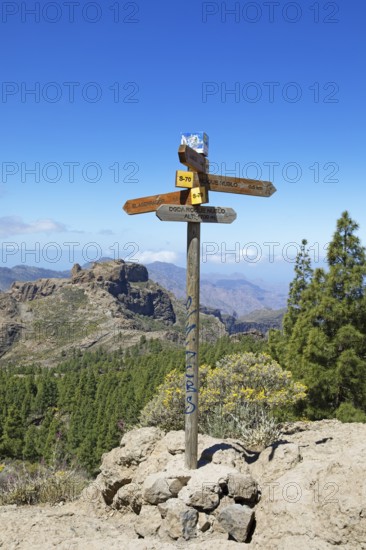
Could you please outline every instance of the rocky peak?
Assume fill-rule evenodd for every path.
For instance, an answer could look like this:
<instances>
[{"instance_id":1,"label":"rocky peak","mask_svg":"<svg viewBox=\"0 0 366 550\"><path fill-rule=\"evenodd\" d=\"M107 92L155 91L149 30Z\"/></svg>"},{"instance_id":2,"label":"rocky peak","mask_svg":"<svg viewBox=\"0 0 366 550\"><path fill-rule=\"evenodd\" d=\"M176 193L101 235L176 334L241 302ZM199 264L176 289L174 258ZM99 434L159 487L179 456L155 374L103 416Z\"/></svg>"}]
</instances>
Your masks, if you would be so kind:
<instances>
[{"instance_id":1,"label":"rocky peak","mask_svg":"<svg viewBox=\"0 0 366 550\"><path fill-rule=\"evenodd\" d=\"M71 284L88 285L91 289L101 288L113 296L129 310L138 314L148 316L171 323L175 323L175 316L172 304L169 295L156 284L149 281L147 268L142 265L127 263L122 260L117 260L101 263L95 262L90 269L82 269L79 264L75 264L71 273Z\"/></svg>"},{"instance_id":2,"label":"rocky peak","mask_svg":"<svg viewBox=\"0 0 366 550\"><path fill-rule=\"evenodd\" d=\"M148 270L143 266L118 260L94 264L89 268L82 268L78 263L73 266L70 278L46 278L28 282L14 282L9 291L0 294L0 324L3 328L0 346L0 357L15 349L27 348L23 355L28 357L28 347L32 345L33 335L39 333L41 327L47 327L47 335L54 332L55 351L60 344L57 335L65 332L73 335L72 345L93 346L111 339L118 345L118 340L112 335L118 330L134 330L142 332L151 327L150 319L144 319L139 316L148 317L169 326L177 321L169 294L157 284L148 279ZM51 349L45 339L41 339L42 345ZM87 334L79 342L77 334ZM160 324L157 330L165 330ZM20 339L21 333L27 336ZM36 347L39 351L42 346Z\"/></svg>"},{"instance_id":3,"label":"rocky peak","mask_svg":"<svg viewBox=\"0 0 366 550\"><path fill-rule=\"evenodd\" d=\"M130 283L148 282L148 274L147 270L144 266L137 264L128 264L122 260L117 260L104 263L95 262L90 269L83 269L80 265L76 263L71 270L71 281L68 279L41 279L31 282L14 282L11 287L10 294L14 299L20 302L26 302L52 295L61 287L71 284L76 285L89 286L91 289L102 288L115 297L122 295L127 295L131 292Z\"/></svg>"},{"instance_id":4,"label":"rocky peak","mask_svg":"<svg viewBox=\"0 0 366 550\"><path fill-rule=\"evenodd\" d=\"M138 264L129 264L121 260L100 263L96 262L88 269L82 269L78 263L74 265L71 272L71 280L73 284L78 283L89 283L93 280L101 286L106 286L108 291L112 294L116 296L120 293L125 293L127 288L127 283L144 282L148 282L148 273L146 267Z\"/></svg>"}]
</instances>

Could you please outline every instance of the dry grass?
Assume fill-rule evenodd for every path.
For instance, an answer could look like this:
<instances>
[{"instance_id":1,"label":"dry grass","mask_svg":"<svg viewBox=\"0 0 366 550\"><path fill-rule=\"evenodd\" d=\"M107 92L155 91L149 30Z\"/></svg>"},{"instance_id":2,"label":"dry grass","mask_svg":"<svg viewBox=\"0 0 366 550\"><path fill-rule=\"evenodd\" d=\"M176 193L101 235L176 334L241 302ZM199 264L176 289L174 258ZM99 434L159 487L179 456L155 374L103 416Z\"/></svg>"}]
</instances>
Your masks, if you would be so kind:
<instances>
[{"instance_id":1,"label":"dry grass","mask_svg":"<svg viewBox=\"0 0 366 550\"><path fill-rule=\"evenodd\" d=\"M62 502L72 501L77 498L90 481L84 473L73 470L51 468L41 465L22 463L0 464L0 505L6 505L15 504L20 505L41 504L45 503L52 504L56 504Z\"/></svg>"}]
</instances>

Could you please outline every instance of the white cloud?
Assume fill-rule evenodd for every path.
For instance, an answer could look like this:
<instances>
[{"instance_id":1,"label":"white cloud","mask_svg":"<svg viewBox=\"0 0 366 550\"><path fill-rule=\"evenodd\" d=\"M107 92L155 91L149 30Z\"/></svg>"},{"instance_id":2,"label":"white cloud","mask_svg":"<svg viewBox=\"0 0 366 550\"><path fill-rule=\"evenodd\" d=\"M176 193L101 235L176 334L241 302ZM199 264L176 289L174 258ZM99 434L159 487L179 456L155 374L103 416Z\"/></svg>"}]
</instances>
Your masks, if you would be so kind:
<instances>
[{"instance_id":1,"label":"white cloud","mask_svg":"<svg viewBox=\"0 0 366 550\"><path fill-rule=\"evenodd\" d=\"M0 217L0 237L7 237L22 234L44 233L61 232L67 231L66 226L63 224L50 219L42 219L27 223L22 220L22 218L15 216Z\"/></svg>"},{"instance_id":2,"label":"white cloud","mask_svg":"<svg viewBox=\"0 0 366 550\"><path fill-rule=\"evenodd\" d=\"M147 250L140 253L136 253L136 257L138 258L140 263L151 263L157 261L163 262L174 263L178 260L178 256L176 252L164 250L158 251L151 251Z\"/></svg>"}]
</instances>

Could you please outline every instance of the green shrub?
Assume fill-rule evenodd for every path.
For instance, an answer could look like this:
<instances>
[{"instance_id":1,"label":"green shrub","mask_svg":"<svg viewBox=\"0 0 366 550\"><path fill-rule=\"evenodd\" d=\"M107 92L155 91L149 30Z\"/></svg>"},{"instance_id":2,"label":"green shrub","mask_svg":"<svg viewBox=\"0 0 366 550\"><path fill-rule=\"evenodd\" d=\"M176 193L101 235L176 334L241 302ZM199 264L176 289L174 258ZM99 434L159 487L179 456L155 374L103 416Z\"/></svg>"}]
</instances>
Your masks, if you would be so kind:
<instances>
[{"instance_id":1,"label":"green shrub","mask_svg":"<svg viewBox=\"0 0 366 550\"><path fill-rule=\"evenodd\" d=\"M353 404L348 402L345 402L340 405L336 412L336 418L342 422L346 423L353 422L359 422L366 423L366 414L362 410L355 408Z\"/></svg>"}]
</instances>

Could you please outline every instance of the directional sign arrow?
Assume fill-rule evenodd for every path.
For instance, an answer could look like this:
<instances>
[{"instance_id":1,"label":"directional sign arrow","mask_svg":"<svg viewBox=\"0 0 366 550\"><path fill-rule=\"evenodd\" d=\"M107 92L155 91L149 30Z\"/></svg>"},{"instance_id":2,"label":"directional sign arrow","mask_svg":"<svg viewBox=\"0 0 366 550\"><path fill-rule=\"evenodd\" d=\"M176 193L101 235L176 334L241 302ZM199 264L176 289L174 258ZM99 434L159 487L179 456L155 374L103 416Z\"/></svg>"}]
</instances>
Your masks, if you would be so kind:
<instances>
[{"instance_id":1,"label":"directional sign arrow","mask_svg":"<svg viewBox=\"0 0 366 550\"><path fill-rule=\"evenodd\" d=\"M206 158L202 154L198 153L193 149L186 145L181 145L178 150L178 154L180 162L192 170L203 173L206 173L207 169L206 168Z\"/></svg>"},{"instance_id":2,"label":"directional sign arrow","mask_svg":"<svg viewBox=\"0 0 366 550\"><path fill-rule=\"evenodd\" d=\"M236 218L236 213L232 208L220 207L213 207L170 205L162 205L156 210L156 214L159 219L163 221L177 221L202 223L222 223L231 224Z\"/></svg>"},{"instance_id":3,"label":"directional sign arrow","mask_svg":"<svg viewBox=\"0 0 366 550\"><path fill-rule=\"evenodd\" d=\"M190 190L183 190L174 192L127 200L123 207L126 213L131 215L156 211L160 205L169 204L182 205L191 204Z\"/></svg>"},{"instance_id":4,"label":"directional sign arrow","mask_svg":"<svg viewBox=\"0 0 366 550\"><path fill-rule=\"evenodd\" d=\"M268 197L275 193L276 189L271 182L267 181L255 180L243 178L228 177L224 176L207 174L199 174L195 177L199 180L200 185L205 185L209 191L220 192L243 194L248 195Z\"/></svg>"}]
</instances>

